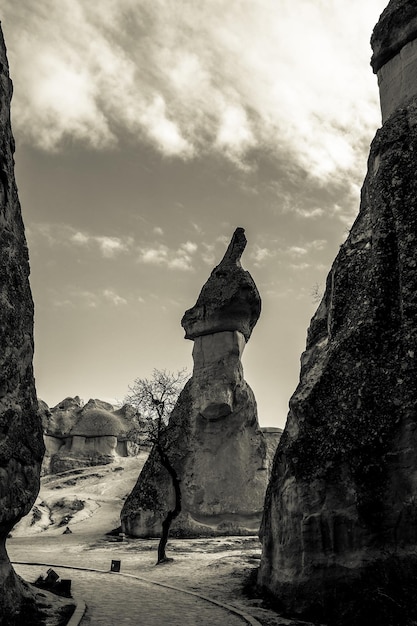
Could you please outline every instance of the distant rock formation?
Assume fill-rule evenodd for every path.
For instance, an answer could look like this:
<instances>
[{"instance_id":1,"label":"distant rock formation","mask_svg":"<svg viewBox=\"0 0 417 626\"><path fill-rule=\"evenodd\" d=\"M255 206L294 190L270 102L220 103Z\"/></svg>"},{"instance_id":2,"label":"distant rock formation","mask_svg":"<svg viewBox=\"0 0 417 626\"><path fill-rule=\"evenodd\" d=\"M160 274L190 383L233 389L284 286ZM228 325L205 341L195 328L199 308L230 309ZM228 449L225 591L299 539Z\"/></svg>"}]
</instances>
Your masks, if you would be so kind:
<instances>
[{"instance_id":1,"label":"distant rock formation","mask_svg":"<svg viewBox=\"0 0 417 626\"><path fill-rule=\"evenodd\" d=\"M302 356L300 382L291 400L287 423L275 456L273 470L266 497L262 531L263 550L258 583L273 594L285 612L310 615L332 624L409 624L407 611L417 603L414 589L417 570L417 204L417 99L415 95L399 100L372 142L359 214L329 273L324 297L312 319L308 333L306 349ZM417 3L393 1L384 12L372 38L375 70L383 73L384 63L400 64L404 47L417 47L417 29ZM412 91L417 89L417 73Z\"/></svg>"},{"instance_id":2,"label":"distant rock formation","mask_svg":"<svg viewBox=\"0 0 417 626\"><path fill-rule=\"evenodd\" d=\"M44 401L39 401L39 411L42 417L46 450L44 461L42 468L42 473L57 473L78 467L82 467L109 463L119 456L123 457L136 455L144 445L143 441L147 439L147 424L132 406L126 405L117 410L109 403L96 399L91 399L83 406L79 397L74 398L68 397L50 410Z\"/></svg>"},{"instance_id":3,"label":"distant rock formation","mask_svg":"<svg viewBox=\"0 0 417 626\"><path fill-rule=\"evenodd\" d=\"M11 623L20 610L25 597L30 595L29 589L16 575L10 563L5 546L7 536L12 527L29 511L36 498L39 488L40 467L43 453L41 424L37 414L37 402L32 368L33 350L33 305L29 283L29 268L28 253L14 173L14 143L10 122L10 103L12 95L12 83L9 77L8 64L3 36L0 28L0 348L0 623Z\"/></svg>"},{"instance_id":4,"label":"distant rock formation","mask_svg":"<svg viewBox=\"0 0 417 626\"><path fill-rule=\"evenodd\" d=\"M241 355L260 313L261 303L258 291L249 273L241 268L240 258L246 244L244 230L239 228L235 233L222 261L214 270L202 290L195 306L185 313L182 322L187 337L194 340L194 368L192 377L186 385L171 415L168 431L163 443L181 483L182 511L172 524L172 533L179 536L246 534L256 532L259 527L268 474L267 443L258 425L256 404L253 393L243 378ZM127 499L121 515L123 531L137 537L160 536L162 522L168 510L173 510L174 498L169 475L161 464L157 451L153 449L133 491Z\"/></svg>"}]
</instances>

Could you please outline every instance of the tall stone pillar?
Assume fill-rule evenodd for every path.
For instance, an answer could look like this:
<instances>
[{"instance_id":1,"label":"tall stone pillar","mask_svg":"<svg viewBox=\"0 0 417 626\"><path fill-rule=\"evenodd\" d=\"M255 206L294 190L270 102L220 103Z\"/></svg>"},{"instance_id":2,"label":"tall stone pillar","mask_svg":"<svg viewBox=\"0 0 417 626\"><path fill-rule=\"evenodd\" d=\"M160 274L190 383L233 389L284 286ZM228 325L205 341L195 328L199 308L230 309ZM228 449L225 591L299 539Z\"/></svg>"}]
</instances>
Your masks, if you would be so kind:
<instances>
[{"instance_id":1,"label":"tall stone pillar","mask_svg":"<svg viewBox=\"0 0 417 626\"><path fill-rule=\"evenodd\" d=\"M415 55L417 40L417 2L393 0L382 14L372 36L374 70L378 73L384 122L371 146L358 216L328 275L324 297L310 323L306 348L301 358L300 383L291 399L287 423L276 454L266 497L262 531L263 550L258 583L273 595L283 611L315 617L331 624L381 625L407 624L416 619L417 533L417 77Z\"/></svg>"},{"instance_id":2,"label":"tall stone pillar","mask_svg":"<svg viewBox=\"0 0 417 626\"><path fill-rule=\"evenodd\" d=\"M259 294L250 274L241 267L240 258L246 245L244 230L240 228L235 233L223 259L203 287L195 306L185 313L182 322L187 338L194 341L193 357L194 365L193 375L186 385L171 415L165 446L171 462L180 480L182 499L182 511L172 524L172 532L178 536L200 536L256 533L259 528L268 475L268 465L266 441L258 425L256 402L252 391L244 380L241 359L242 352L259 317L261 305ZM153 449L140 475L137 484L127 500L122 512L122 525L124 532L138 537L159 536L163 519L168 511L173 509L173 491L169 475L161 464L157 452Z\"/></svg>"},{"instance_id":3,"label":"tall stone pillar","mask_svg":"<svg viewBox=\"0 0 417 626\"><path fill-rule=\"evenodd\" d=\"M0 623L7 623L20 609L23 599L29 592L25 585L15 574L8 557L5 545L7 536L14 525L30 510L39 490L40 465L44 451L40 420L37 416L37 402L32 368L33 348L33 305L29 283L29 269L28 254L14 174L14 143L10 122L10 103L12 95L12 83L9 76L5 45L0 29Z\"/></svg>"}]
</instances>

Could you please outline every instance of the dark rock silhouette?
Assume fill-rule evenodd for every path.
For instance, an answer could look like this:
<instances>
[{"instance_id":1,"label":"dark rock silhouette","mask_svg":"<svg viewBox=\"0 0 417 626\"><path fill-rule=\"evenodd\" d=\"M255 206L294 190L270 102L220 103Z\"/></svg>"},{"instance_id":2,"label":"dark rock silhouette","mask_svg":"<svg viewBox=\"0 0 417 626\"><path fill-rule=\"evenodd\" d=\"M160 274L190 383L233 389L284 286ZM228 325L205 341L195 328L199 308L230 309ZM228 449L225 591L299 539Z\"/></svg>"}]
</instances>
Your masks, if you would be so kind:
<instances>
[{"instance_id":1,"label":"dark rock silhouette","mask_svg":"<svg viewBox=\"0 0 417 626\"><path fill-rule=\"evenodd\" d=\"M182 323L186 331L186 337L194 339L194 368L192 377L185 386L171 415L168 428L162 440L162 445L180 481L182 505L180 514L172 522L172 533L181 536L244 534L258 532L269 467L266 441L258 425L256 403L252 392L243 377L241 354L260 313L260 297L250 274L241 268L240 258L247 242L242 229L237 229L223 260L214 270L203 288L195 306L185 313ZM139 537L160 536L162 522L168 511L174 508L174 493L169 474L162 465L157 451L153 449L122 511L122 527L124 532Z\"/></svg>"},{"instance_id":2,"label":"dark rock silhouette","mask_svg":"<svg viewBox=\"0 0 417 626\"><path fill-rule=\"evenodd\" d=\"M39 488L40 467L44 450L40 420L37 414L37 402L32 368L33 350L33 305L29 283L29 262L21 211L14 174L14 143L10 122L10 103L12 95L12 83L9 77L8 64L3 36L0 29L0 623L9 623L31 596L31 590L15 573L10 563L5 546L6 539L14 524L28 513L36 498Z\"/></svg>"},{"instance_id":3,"label":"dark rock silhouette","mask_svg":"<svg viewBox=\"0 0 417 626\"><path fill-rule=\"evenodd\" d=\"M286 612L313 616L333 624L407 624L416 602L414 583L417 573L417 419L417 98L399 94L396 109L387 116L371 147L359 214L330 271L323 299L311 322L301 364L300 382L292 398L286 427L278 447L267 492L261 534L264 543L258 583L271 593ZM406 15L417 21L417 3L391 1L373 35L375 69L380 72L387 57L385 46L388 40L394 55L404 50L392 33L402 36L411 22L401 22ZM395 20L395 31L387 30L387 20Z\"/></svg>"}]
</instances>

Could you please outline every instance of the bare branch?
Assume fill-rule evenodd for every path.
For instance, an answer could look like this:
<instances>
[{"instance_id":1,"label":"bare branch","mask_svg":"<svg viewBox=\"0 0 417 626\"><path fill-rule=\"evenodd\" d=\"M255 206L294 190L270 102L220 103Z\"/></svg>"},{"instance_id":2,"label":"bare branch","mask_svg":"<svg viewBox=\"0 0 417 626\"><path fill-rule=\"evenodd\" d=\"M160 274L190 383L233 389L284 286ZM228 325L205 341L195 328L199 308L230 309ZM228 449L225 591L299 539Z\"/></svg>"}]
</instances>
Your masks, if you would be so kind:
<instances>
[{"instance_id":1,"label":"bare branch","mask_svg":"<svg viewBox=\"0 0 417 626\"><path fill-rule=\"evenodd\" d=\"M189 377L188 371L184 368L175 373L165 370L153 369L152 378L137 378L129 388L129 392L124 401L136 408L147 421L149 426L148 434L149 442L154 443L159 440L168 423L169 417L177 401L179 394Z\"/></svg>"}]
</instances>

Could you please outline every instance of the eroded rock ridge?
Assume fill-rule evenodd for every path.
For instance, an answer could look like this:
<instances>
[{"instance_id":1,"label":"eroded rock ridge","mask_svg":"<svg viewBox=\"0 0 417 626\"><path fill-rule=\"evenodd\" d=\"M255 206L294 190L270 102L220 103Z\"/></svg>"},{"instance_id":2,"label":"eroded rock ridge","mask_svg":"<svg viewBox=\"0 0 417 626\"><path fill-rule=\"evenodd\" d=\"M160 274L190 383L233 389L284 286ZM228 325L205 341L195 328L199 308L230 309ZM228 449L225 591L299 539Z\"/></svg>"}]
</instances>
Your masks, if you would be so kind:
<instances>
[{"instance_id":1,"label":"eroded rock ridge","mask_svg":"<svg viewBox=\"0 0 417 626\"><path fill-rule=\"evenodd\" d=\"M10 122L10 103L12 95L12 83L9 77L8 64L3 36L0 28L0 343L0 577L0 623L9 623L19 612L23 604L31 595L29 589L16 575L10 563L5 546L7 536L11 529L30 509L36 498L39 488L40 467L44 450L43 446L41 424L37 414L37 402L32 368L33 352L33 305L29 283L29 270L28 253L14 173L14 143Z\"/></svg>"},{"instance_id":2,"label":"eroded rock ridge","mask_svg":"<svg viewBox=\"0 0 417 626\"><path fill-rule=\"evenodd\" d=\"M415 606L414 581L417 574L417 420L417 174L417 98L411 96L390 114L372 142L361 198L359 214L328 275L325 294L311 322L301 364L300 383L291 399L286 427L278 447L267 492L262 529L263 552L258 583L271 592L287 612L313 616L333 624L409 624L411 606ZM402 33L411 22L401 23L401 9L417 21L417 3L393 1L382 15L382 25L376 28L373 43L378 41L377 58L395 60L384 52L385 38L380 39L387 17L396 18L396 33ZM396 54L401 54L401 46L396 50L391 34L386 34Z\"/></svg>"}]
</instances>

